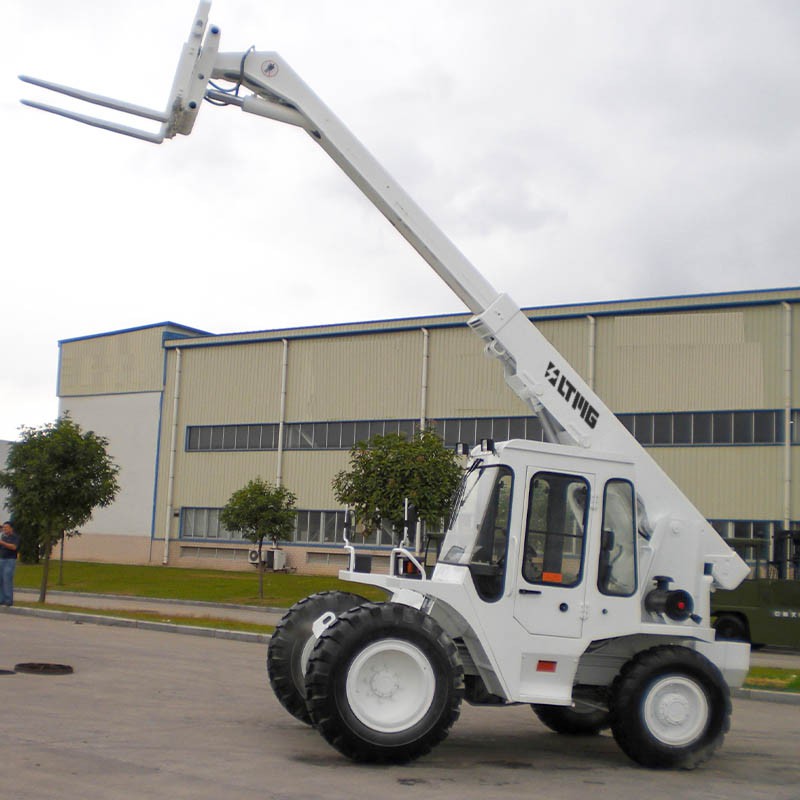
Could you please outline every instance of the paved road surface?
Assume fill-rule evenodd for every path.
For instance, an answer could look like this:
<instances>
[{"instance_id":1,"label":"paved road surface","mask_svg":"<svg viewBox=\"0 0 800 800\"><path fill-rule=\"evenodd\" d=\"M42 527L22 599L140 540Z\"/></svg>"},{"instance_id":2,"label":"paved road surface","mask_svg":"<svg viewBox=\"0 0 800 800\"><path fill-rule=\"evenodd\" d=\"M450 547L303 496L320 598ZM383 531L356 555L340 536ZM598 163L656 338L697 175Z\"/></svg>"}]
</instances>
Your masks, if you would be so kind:
<instances>
[{"instance_id":1,"label":"paved road surface","mask_svg":"<svg viewBox=\"0 0 800 800\"><path fill-rule=\"evenodd\" d=\"M48 591L50 602L84 607L88 610L94 609L109 609L153 611L168 616L172 614L193 617L211 617L236 620L264 625L276 625L285 611L272 609L262 609L250 606L236 606L228 604L220 604L155 600L144 598L128 598L120 596L82 594L68 592ZM753 665L778 667L790 669L800 669L800 653L783 650L767 649L752 652L751 661ZM38 591L17 589L18 600L32 601L38 597Z\"/></svg>"},{"instance_id":2,"label":"paved road surface","mask_svg":"<svg viewBox=\"0 0 800 800\"><path fill-rule=\"evenodd\" d=\"M800 796L799 707L735 699L733 725L722 749L708 765L692 772L655 772L639 768L622 755L609 735L577 740L549 733L524 706L507 709L465 707L449 739L428 757L402 767L365 767L346 762L313 731L284 713L265 684L263 645L139 630L64 622L0 613L0 669L28 661L71 664L76 672L62 677L21 674L0 675L0 715L3 727L0 796L19 800L208 799L350 800L359 797L483 800L544 796L561 800L635 800L657 796L701 800L796 800Z\"/></svg>"}]
</instances>

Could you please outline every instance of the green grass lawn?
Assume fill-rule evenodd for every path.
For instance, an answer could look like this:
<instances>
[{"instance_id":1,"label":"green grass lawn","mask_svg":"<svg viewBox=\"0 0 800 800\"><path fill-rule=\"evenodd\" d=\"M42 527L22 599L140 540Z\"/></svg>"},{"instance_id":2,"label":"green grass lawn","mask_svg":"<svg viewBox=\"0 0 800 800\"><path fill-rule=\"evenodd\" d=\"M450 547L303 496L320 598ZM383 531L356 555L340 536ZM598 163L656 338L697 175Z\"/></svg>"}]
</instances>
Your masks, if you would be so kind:
<instances>
[{"instance_id":1,"label":"green grass lawn","mask_svg":"<svg viewBox=\"0 0 800 800\"><path fill-rule=\"evenodd\" d=\"M286 607L315 592L336 589L352 591L373 600L385 599L385 594L373 587L342 582L338 578L325 576L308 576L280 573L264 573L264 598L259 600L257 571L234 572L167 567L65 562L63 568L63 585L57 585L58 563L52 562L50 568L48 590L80 592L251 605ZM38 589L41 583L42 565L18 564L14 584L20 588Z\"/></svg>"},{"instance_id":2,"label":"green grass lawn","mask_svg":"<svg viewBox=\"0 0 800 800\"><path fill-rule=\"evenodd\" d=\"M800 671L767 667L751 667L744 685L748 688L776 691L800 692Z\"/></svg>"},{"instance_id":3,"label":"green grass lawn","mask_svg":"<svg viewBox=\"0 0 800 800\"><path fill-rule=\"evenodd\" d=\"M124 619L166 623L184 626L208 628L223 630L270 634L274 631L274 626L257 624L222 618L212 616L192 617L173 614L168 615L149 611L125 609L103 609L59 603L49 603L42 604L30 602L15 602L16 606L20 607L85 614L93 616L115 617Z\"/></svg>"}]
</instances>

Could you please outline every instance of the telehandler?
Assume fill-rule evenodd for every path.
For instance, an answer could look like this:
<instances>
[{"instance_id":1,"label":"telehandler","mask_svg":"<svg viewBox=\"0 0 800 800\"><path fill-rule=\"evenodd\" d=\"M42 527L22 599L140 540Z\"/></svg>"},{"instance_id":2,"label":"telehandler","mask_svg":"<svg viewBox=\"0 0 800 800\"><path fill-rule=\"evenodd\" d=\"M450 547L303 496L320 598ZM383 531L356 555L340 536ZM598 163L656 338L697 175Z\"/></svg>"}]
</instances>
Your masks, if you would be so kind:
<instances>
[{"instance_id":1,"label":"telehandler","mask_svg":"<svg viewBox=\"0 0 800 800\"><path fill-rule=\"evenodd\" d=\"M182 53L165 111L153 110L24 76L28 83L160 123L158 131L134 128L28 101L29 105L153 143L191 132L203 100L297 126L319 144L420 254L473 313L469 325L503 366L507 383L541 421L546 441L485 441L473 449L436 565L429 574L407 537L393 550L387 574L356 572L356 552L347 542L351 565L339 575L347 581L381 587L387 602L375 603L345 592L321 593L299 602L284 616L269 645L267 664L270 681L282 705L298 719L311 723L332 746L355 761L400 763L423 756L446 737L464 699L473 704L530 704L541 721L560 734L592 734L609 727L622 750L637 763L654 768L693 768L707 759L723 741L731 713L730 688L740 686L749 668L749 646L742 642L716 640L711 624L710 595L715 588L732 589L748 574L748 568L575 371L507 295L497 292L275 51L219 52L220 29L207 24L210 2L200 2Z\"/></svg>"}]
</instances>

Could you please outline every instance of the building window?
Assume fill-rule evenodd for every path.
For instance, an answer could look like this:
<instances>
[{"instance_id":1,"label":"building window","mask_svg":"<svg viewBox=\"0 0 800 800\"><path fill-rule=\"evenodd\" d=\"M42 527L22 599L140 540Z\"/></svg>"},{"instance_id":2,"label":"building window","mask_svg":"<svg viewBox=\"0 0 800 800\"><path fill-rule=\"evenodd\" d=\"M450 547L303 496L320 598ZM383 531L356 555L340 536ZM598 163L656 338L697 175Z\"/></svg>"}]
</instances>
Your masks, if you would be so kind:
<instances>
[{"instance_id":1,"label":"building window","mask_svg":"<svg viewBox=\"0 0 800 800\"><path fill-rule=\"evenodd\" d=\"M181 539L228 540L240 540L239 536L229 531L220 523L219 516L221 509L217 508L203 508L185 507L181 510L180 533Z\"/></svg>"},{"instance_id":2,"label":"building window","mask_svg":"<svg viewBox=\"0 0 800 800\"><path fill-rule=\"evenodd\" d=\"M289 541L314 544L344 544L344 511L312 510L297 510L295 529ZM239 542L246 541L240 534L229 531L219 522L220 508L184 507L181 511L180 538L184 539ZM375 537L379 544L392 544L391 536Z\"/></svg>"},{"instance_id":3,"label":"building window","mask_svg":"<svg viewBox=\"0 0 800 800\"><path fill-rule=\"evenodd\" d=\"M781 444L784 440L784 413L778 409L751 411L682 412L674 413L629 413L617 415L619 420L643 446L663 446ZM350 450L357 442L368 441L378 435L398 434L410 438L419 430L419 420L366 420L287 423L284 427L284 450ZM491 438L497 441L516 439L543 441L544 437L541 423L537 417L471 417L431 419L427 425L440 436L449 448L461 443L473 446L483 439ZM188 426L186 430L186 450L190 452L222 451L277 450L279 425L275 423L232 425ZM793 410L791 420L791 443L800 443L800 411Z\"/></svg>"},{"instance_id":4,"label":"building window","mask_svg":"<svg viewBox=\"0 0 800 800\"><path fill-rule=\"evenodd\" d=\"M733 444L733 433L732 414L729 412L715 412L713 415L713 444Z\"/></svg>"},{"instance_id":5,"label":"building window","mask_svg":"<svg viewBox=\"0 0 800 800\"><path fill-rule=\"evenodd\" d=\"M535 441L543 441L543 431L540 421L535 417L491 417L487 418L449 418L429 420L430 427L443 439L446 446L451 447L463 442L470 446L476 445L482 439L492 438L496 441L504 441L510 439L525 439Z\"/></svg>"},{"instance_id":6,"label":"building window","mask_svg":"<svg viewBox=\"0 0 800 800\"><path fill-rule=\"evenodd\" d=\"M753 411L753 443L763 443L782 442L784 438L782 429L784 416L782 412L758 411Z\"/></svg>"},{"instance_id":7,"label":"building window","mask_svg":"<svg viewBox=\"0 0 800 800\"><path fill-rule=\"evenodd\" d=\"M292 541L304 544L335 544L340 545L344 543L344 534L345 512L329 510L302 510L297 512L297 524ZM389 523L384 523L379 531L374 532L367 537L357 533L352 534L352 543L357 545L390 546L395 544L395 536Z\"/></svg>"},{"instance_id":8,"label":"building window","mask_svg":"<svg viewBox=\"0 0 800 800\"><path fill-rule=\"evenodd\" d=\"M673 428L674 414L653 414L653 444L672 444L674 440L674 432Z\"/></svg>"},{"instance_id":9,"label":"building window","mask_svg":"<svg viewBox=\"0 0 800 800\"><path fill-rule=\"evenodd\" d=\"M630 433L634 436L634 414L618 414L617 417L621 423L628 431Z\"/></svg>"},{"instance_id":10,"label":"building window","mask_svg":"<svg viewBox=\"0 0 800 800\"><path fill-rule=\"evenodd\" d=\"M634 434L636 439L643 445L648 445L653 443L653 414L634 414Z\"/></svg>"},{"instance_id":11,"label":"building window","mask_svg":"<svg viewBox=\"0 0 800 800\"><path fill-rule=\"evenodd\" d=\"M351 449L357 442L368 441L376 436L393 434L411 438L420 428L418 420L401 419L397 420L370 420L287 423L284 427L284 449L289 450L310 450ZM473 446L485 437L500 441L515 438L539 441L543 439L542 426L536 417L501 417L497 418L465 418L430 420L428 425L451 447L460 442ZM186 450L192 452L217 451L277 450L279 426L275 423L210 426L188 426L186 433Z\"/></svg>"},{"instance_id":12,"label":"building window","mask_svg":"<svg viewBox=\"0 0 800 800\"><path fill-rule=\"evenodd\" d=\"M672 439L673 444L692 444L693 414L689 413L676 413L671 415L673 420Z\"/></svg>"},{"instance_id":13,"label":"building window","mask_svg":"<svg viewBox=\"0 0 800 800\"><path fill-rule=\"evenodd\" d=\"M785 415L779 409L751 411L685 412L671 413L630 413L617 415L619 420L635 437L641 445L670 446L713 445L783 444L784 440L783 420ZM797 429L800 413L793 410L793 443L800 442Z\"/></svg>"},{"instance_id":14,"label":"building window","mask_svg":"<svg viewBox=\"0 0 800 800\"><path fill-rule=\"evenodd\" d=\"M713 442L712 433L712 414L705 412L692 414L692 444L709 444Z\"/></svg>"},{"instance_id":15,"label":"building window","mask_svg":"<svg viewBox=\"0 0 800 800\"><path fill-rule=\"evenodd\" d=\"M751 569L750 577L778 577L774 572L776 568L773 560L774 534L782 528L782 524L778 521L764 520L710 520L711 524L738 554L747 562Z\"/></svg>"},{"instance_id":16,"label":"building window","mask_svg":"<svg viewBox=\"0 0 800 800\"><path fill-rule=\"evenodd\" d=\"M754 443L754 412L733 412L733 441L740 443Z\"/></svg>"}]
</instances>

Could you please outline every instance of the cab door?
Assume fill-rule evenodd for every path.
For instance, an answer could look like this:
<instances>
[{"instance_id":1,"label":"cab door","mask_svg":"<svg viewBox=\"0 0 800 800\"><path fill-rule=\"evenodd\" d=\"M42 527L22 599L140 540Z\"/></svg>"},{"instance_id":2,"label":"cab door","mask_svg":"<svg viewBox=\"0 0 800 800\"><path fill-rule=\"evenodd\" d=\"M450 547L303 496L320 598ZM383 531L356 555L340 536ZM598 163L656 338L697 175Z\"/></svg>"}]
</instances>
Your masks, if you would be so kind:
<instances>
[{"instance_id":1,"label":"cab door","mask_svg":"<svg viewBox=\"0 0 800 800\"><path fill-rule=\"evenodd\" d=\"M586 539L593 499L594 475L527 468L527 499L521 556L521 569L514 604L514 618L531 634L577 638L581 637L585 610Z\"/></svg>"}]
</instances>

